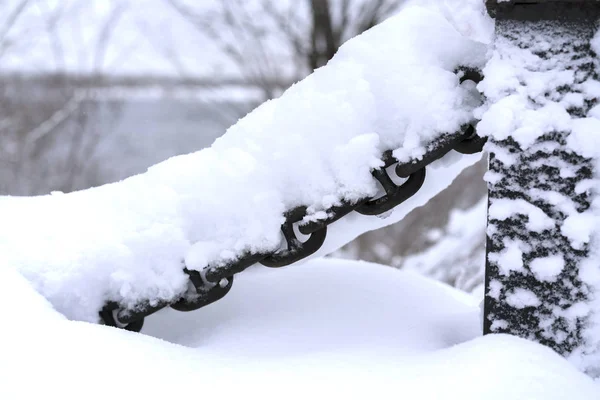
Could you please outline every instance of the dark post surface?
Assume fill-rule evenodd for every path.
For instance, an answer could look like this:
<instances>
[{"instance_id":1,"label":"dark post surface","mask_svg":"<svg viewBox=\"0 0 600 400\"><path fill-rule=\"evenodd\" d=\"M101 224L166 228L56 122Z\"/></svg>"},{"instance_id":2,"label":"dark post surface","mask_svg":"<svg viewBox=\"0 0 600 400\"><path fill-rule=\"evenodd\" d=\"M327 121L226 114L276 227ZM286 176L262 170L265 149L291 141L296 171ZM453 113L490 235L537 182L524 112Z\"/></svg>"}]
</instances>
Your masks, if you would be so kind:
<instances>
[{"instance_id":1,"label":"dark post surface","mask_svg":"<svg viewBox=\"0 0 600 400\"><path fill-rule=\"evenodd\" d=\"M564 356L589 353L584 332L588 316L586 312L574 313L574 306L587 303L592 295L588 286L580 279L579 266L590 254L589 244L575 245L561 230L569 214L564 210L567 203L574 213L583 213L591 206L590 192L578 190L577 184L591 178L593 173L592 161L577 154L566 144L570 131L550 130L524 146L518 131L502 140L492 139L490 145L490 172L494 178L488 181L489 200L487 243L486 290L484 306L484 333L508 333L545 344ZM537 111L549 102L559 103L579 91L579 84L591 78L597 78L597 62L590 46L590 40L596 31L596 22L600 14L600 2L594 0L493 2L487 1L488 11L496 20L496 47L494 56L516 69L523 68L514 54L524 50L540 58L540 63L527 65L526 78L519 82L521 93L530 93L533 82L543 82L544 74L553 70L574 71L574 82L558 87L550 87L539 97L527 97L528 107ZM566 108L571 118L584 118L597 101L587 99L583 103ZM600 370L600 364L593 368L583 363L580 368L593 375ZM539 43L548 43L547 48L540 50Z\"/></svg>"},{"instance_id":2,"label":"dark post surface","mask_svg":"<svg viewBox=\"0 0 600 400\"><path fill-rule=\"evenodd\" d=\"M489 15L498 20L527 20L531 21L550 20L554 21L575 20L589 20L599 15L597 13L600 8L600 1L594 0L513 0L509 1L487 0L486 3Z\"/></svg>"}]
</instances>

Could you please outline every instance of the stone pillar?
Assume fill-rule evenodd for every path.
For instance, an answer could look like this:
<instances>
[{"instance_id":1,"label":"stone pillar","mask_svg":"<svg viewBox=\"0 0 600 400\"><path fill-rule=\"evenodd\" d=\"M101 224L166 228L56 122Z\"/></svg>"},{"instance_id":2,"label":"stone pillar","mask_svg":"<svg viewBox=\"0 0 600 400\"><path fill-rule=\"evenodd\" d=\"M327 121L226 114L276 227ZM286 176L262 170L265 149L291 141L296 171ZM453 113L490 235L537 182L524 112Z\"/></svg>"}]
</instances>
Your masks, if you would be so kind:
<instances>
[{"instance_id":1,"label":"stone pillar","mask_svg":"<svg viewBox=\"0 0 600 400\"><path fill-rule=\"evenodd\" d=\"M489 197L487 240L486 287L484 307L484 333L507 333L538 342L569 358L581 369L594 376L600 375L600 353L592 321L594 290L582 272L583 264L589 267L592 253L586 218L592 215L595 171L594 152L581 147L582 138L586 138L585 130L595 126L590 114L598 99L597 58L590 45L600 13L600 2L595 0L531 1L487 0L489 14L496 19L496 37L492 58L484 71L485 78L480 87L490 106L481 123L483 134L489 134L490 170L487 176Z\"/></svg>"}]
</instances>

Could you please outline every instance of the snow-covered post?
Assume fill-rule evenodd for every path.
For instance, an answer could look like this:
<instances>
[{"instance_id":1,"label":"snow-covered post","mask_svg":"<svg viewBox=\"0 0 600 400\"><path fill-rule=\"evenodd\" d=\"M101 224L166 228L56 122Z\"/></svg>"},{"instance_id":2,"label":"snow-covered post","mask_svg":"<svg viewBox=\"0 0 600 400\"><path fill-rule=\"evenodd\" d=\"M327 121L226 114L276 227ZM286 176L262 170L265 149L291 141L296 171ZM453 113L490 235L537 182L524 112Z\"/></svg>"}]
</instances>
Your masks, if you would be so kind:
<instances>
[{"instance_id":1,"label":"snow-covered post","mask_svg":"<svg viewBox=\"0 0 600 400\"><path fill-rule=\"evenodd\" d=\"M598 71L596 24L600 15L600 0L522 1L487 0L488 11L496 20L496 38L492 57L484 71L485 78L480 86L490 106L479 125L480 132L489 136L490 170L487 176L489 195L487 242L486 293L484 308L484 332L513 334L547 345L571 360L581 369L592 375L600 375L600 343L598 294L600 264L595 243L597 225L595 191L598 186L594 179L597 175L596 156L600 151L600 114L596 104L600 94Z\"/></svg>"}]
</instances>

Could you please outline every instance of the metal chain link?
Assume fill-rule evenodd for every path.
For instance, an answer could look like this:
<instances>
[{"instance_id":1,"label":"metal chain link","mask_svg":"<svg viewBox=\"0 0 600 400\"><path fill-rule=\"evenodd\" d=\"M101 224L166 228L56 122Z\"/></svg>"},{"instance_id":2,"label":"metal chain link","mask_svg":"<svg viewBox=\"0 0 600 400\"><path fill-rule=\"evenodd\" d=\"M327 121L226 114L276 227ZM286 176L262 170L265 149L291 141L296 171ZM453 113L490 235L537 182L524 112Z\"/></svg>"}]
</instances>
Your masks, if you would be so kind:
<instances>
[{"instance_id":1,"label":"metal chain link","mask_svg":"<svg viewBox=\"0 0 600 400\"><path fill-rule=\"evenodd\" d=\"M187 292L173 302L158 301L138 305L133 311L120 307L116 302L108 302L100 312L100 317L104 324L136 332L141 330L146 317L168 306L178 311L188 312L204 307L224 297L232 287L234 275L257 263L273 269L286 266L301 260L315 253L325 241L328 226L353 211L370 216L379 215L387 212L415 195L422 186L426 175L426 167L453 150L463 154L472 154L482 151L486 138L478 137L472 125L464 125L460 132L442 137L431 146L424 157L417 161L401 164L394 159L390 149L381 156L384 166L371 172L373 176L380 184L386 193L379 198L366 198L353 203L343 201L327 210L327 218L301 223L302 219L307 215L307 207L301 206L285 213L285 223L280 227L287 247L271 253L246 253L236 260L231 262L210 266L201 272L184 268L189 280L190 288ZM471 80L477 83L482 80L482 76L477 70L462 68L460 82ZM407 178L405 182L399 185L393 182L388 169L395 164L394 171L399 178ZM300 241L294 230L295 223L302 235L310 235L306 241Z\"/></svg>"}]
</instances>

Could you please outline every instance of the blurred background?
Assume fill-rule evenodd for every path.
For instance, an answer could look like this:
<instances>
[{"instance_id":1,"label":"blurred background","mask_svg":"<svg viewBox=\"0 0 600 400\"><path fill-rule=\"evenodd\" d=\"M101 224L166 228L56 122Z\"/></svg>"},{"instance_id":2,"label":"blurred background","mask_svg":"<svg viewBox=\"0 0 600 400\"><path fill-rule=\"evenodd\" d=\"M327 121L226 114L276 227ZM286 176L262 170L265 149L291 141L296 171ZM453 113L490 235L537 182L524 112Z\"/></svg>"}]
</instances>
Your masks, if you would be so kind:
<instances>
[{"instance_id":1,"label":"blurred background","mask_svg":"<svg viewBox=\"0 0 600 400\"><path fill-rule=\"evenodd\" d=\"M167 158L207 147L236 121L265 100L273 98L329 60L341 44L401 10L404 0L0 0L0 195L31 196L57 191L68 192L113 182L145 171L148 167ZM422 273L471 293L482 294L486 207L486 186L482 178L487 166L485 160L464 171L450 187L396 225L366 234L338 251L336 256L377 262Z\"/></svg>"}]
</instances>

